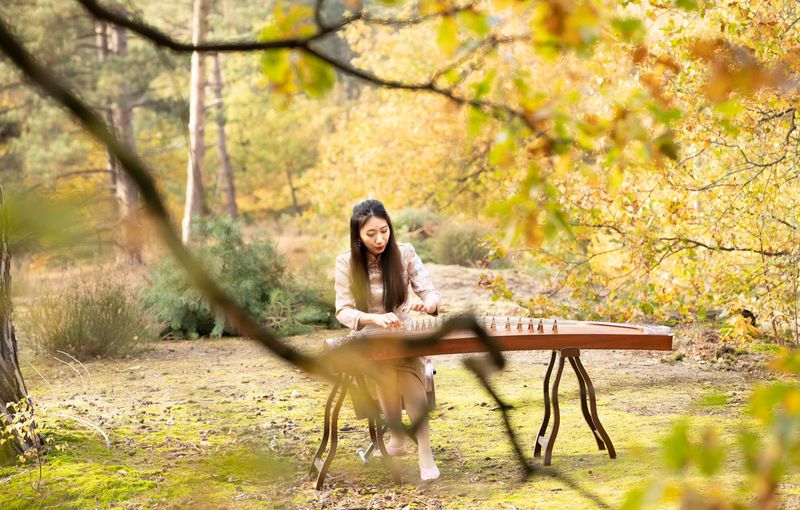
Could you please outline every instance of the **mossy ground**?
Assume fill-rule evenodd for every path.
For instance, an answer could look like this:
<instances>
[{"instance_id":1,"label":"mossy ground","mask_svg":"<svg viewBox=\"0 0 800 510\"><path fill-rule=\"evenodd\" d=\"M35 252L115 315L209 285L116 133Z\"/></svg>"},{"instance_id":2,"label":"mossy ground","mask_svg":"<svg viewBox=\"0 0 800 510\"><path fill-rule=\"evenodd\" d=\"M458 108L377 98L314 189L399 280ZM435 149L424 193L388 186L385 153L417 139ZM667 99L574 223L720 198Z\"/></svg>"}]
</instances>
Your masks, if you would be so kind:
<instances>
[{"instance_id":1,"label":"mossy ground","mask_svg":"<svg viewBox=\"0 0 800 510\"><path fill-rule=\"evenodd\" d=\"M744 412L747 394L767 374L760 370L732 370L724 364L701 364L689 358L674 363L669 355L637 352L584 352L583 360L597 388L599 415L619 455L614 461L598 449L579 409L577 381L567 366L561 385L561 425L551 467L543 468L537 458L537 473L525 481L506 438L498 409L456 356L436 358L438 408L432 420L432 440L443 478L432 484L418 483L414 455L398 460L406 483L394 486L378 461L363 468L354 452L369 441L365 423L354 418L350 405L343 407L340 451L322 491L315 491L307 475L308 463L321 437L322 411L329 387L280 362L247 339L160 342L152 350L125 360L91 362L77 372L53 360L23 356L25 378L44 414L53 444L64 448L50 453L42 467L41 482L36 465L0 467L0 508L448 508L595 508L599 500L613 507L620 505L627 490L661 474L661 441L676 420L688 416L695 428L711 423L720 431L722 442L735 452L735 435L742 427L757 427ZM512 353L507 370L493 378L493 385L512 406L512 422L528 456L543 413L542 381L549 353ZM740 482L737 456L732 455L726 475L718 480L721 489L732 491ZM303 349L317 348L320 339L338 332L321 331L289 340ZM795 474L784 488L784 494L797 503L800 481ZM92 422L108 434L112 448L107 449L101 434L79 422Z\"/></svg>"}]
</instances>

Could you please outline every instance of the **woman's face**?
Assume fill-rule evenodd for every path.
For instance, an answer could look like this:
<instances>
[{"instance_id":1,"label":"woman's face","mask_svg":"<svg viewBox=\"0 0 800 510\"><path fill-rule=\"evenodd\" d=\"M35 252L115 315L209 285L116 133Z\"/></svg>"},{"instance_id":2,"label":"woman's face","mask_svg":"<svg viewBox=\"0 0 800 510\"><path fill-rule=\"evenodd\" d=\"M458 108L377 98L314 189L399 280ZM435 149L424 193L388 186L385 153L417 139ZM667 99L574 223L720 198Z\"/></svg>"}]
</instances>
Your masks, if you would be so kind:
<instances>
[{"instance_id":1,"label":"woman's face","mask_svg":"<svg viewBox=\"0 0 800 510\"><path fill-rule=\"evenodd\" d=\"M372 216L364 224L360 231L360 236L361 240L368 252L375 256L381 254L385 249L391 233L388 223L385 219L374 216Z\"/></svg>"}]
</instances>

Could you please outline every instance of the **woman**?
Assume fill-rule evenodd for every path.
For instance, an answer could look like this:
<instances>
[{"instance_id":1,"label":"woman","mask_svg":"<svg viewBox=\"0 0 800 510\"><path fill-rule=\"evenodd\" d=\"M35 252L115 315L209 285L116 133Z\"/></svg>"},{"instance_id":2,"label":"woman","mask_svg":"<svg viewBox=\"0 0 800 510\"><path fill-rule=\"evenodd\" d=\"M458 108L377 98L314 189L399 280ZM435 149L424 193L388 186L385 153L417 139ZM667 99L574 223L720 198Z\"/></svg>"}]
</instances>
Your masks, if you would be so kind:
<instances>
[{"instance_id":1,"label":"woman","mask_svg":"<svg viewBox=\"0 0 800 510\"><path fill-rule=\"evenodd\" d=\"M410 244L397 244L389 216L381 201L367 199L354 206L350 222L350 251L337 257L335 281L336 297L336 317L344 325L354 330L365 328L387 328L402 327L406 311L411 310L436 315L440 306L440 295L433 286L420 259ZM420 477L424 480L438 479L440 473L431 452L427 419L427 398L424 385L423 364L419 358L413 358L389 365L388 376L377 385L378 398L389 423L401 423L401 396L411 420L417 427ZM390 455L402 455L406 453L404 434L399 430L393 430L387 448ZM409 282L419 299L410 302L408 292Z\"/></svg>"}]
</instances>

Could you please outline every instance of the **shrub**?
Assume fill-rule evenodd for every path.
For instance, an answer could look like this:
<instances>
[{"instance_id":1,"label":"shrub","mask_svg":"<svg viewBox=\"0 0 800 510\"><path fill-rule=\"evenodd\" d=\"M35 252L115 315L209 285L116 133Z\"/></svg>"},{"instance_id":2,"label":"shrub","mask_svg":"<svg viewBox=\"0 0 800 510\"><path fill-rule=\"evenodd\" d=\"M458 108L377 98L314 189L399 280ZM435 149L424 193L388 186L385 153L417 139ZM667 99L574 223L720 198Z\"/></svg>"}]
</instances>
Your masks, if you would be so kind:
<instances>
[{"instance_id":1,"label":"shrub","mask_svg":"<svg viewBox=\"0 0 800 510\"><path fill-rule=\"evenodd\" d=\"M306 324L322 322L323 315L327 324L332 313L332 306L315 297L293 281L287 273L282 258L268 238L256 235L246 243L241 230L241 222L225 218L217 218L205 223L196 223L196 233L202 244L195 251L212 277L242 306L265 325L280 335L291 335L309 331ZM218 337L237 334L234 328L214 313L199 292L189 282L182 269L170 258L155 266L151 271L150 280L143 293L146 305L164 325L163 334L191 338L206 336Z\"/></svg>"},{"instance_id":2,"label":"shrub","mask_svg":"<svg viewBox=\"0 0 800 510\"><path fill-rule=\"evenodd\" d=\"M155 328L149 323L145 309L124 285L107 279L101 279L73 284L65 290L50 294L34 302L21 318L20 329L32 342L38 352L52 354L62 351L78 358L103 357L114 357L130 353L139 349L148 341L156 338Z\"/></svg>"},{"instance_id":3,"label":"shrub","mask_svg":"<svg viewBox=\"0 0 800 510\"><path fill-rule=\"evenodd\" d=\"M484 262L489 254L489 250L484 241L489 234L489 230L481 225L450 223L443 226L432 240L432 251L436 262L443 264L455 264L465 266L474 266Z\"/></svg>"},{"instance_id":4,"label":"shrub","mask_svg":"<svg viewBox=\"0 0 800 510\"><path fill-rule=\"evenodd\" d=\"M437 262L435 255L432 249L433 237L436 233L441 219L438 214L428 209L403 209L393 216L393 225L396 231L398 242L408 242L412 244L420 257L424 262Z\"/></svg>"},{"instance_id":5,"label":"shrub","mask_svg":"<svg viewBox=\"0 0 800 510\"><path fill-rule=\"evenodd\" d=\"M433 236L440 222L440 216L436 213L428 209L403 209L393 216L393 225L399 231L411 234L415 239L420 238L425 239Z\"/></svg>"}]
</instances>

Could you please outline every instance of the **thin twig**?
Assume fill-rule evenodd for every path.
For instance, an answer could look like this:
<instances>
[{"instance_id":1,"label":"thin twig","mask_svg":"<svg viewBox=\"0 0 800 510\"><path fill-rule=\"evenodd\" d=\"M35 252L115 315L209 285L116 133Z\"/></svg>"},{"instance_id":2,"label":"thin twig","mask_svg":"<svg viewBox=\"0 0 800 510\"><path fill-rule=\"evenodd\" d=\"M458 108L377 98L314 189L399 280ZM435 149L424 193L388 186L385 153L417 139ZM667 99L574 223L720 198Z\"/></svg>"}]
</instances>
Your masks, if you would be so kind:
<instances>
[{"instance_id":1,"label":"thin twig","mask_svg":"<svg viewBox=\"0 0 800 510\"><path fill-rule=\"evenodd\" d=\"M61 412L55 414L55 416L63 418L68 419L74 420L76 422L91 428L95 430L102 435L105 441L107 449L111 449L110 441L108 436L100 427L89 421Z\"/></svg>"},{"instance_id":2,"label":"thin twig","mask_svg":"<svg viewBox=\"0 0 800 510\"><path fill-rule=\"evenodd\" d=\"M73 356L66 352L61 350L56 351L67 356L76 362L83 368L86 373L89 380L89 389L91 390L93 387L93 382L91 376L91 375L88 370L83 363Z\"/></svg>"},{"instance_id":3,"label":"thin twig","mask_svg":"<svg viewBox=\"0 0 800 510\"><path fill-rule=\"evenodd\" d=\"M85 381L82 375L79 370L76 369L72 364L62 360L59 358L53 355L53 359L69 367L78 375L81 380L83 388L84 386L85 388Z\"/></svg>"},{"instance_id":4,"label":"thin twig","mask_svg":"<svg viewBox=\"0 0 800 510\"><path fill-rule=\"evenodd\" d=\"M41 373L30 361L26 360L28 364L50 388L51 392L55 393L55 391L52 385Z\"/></svg>"}]
</instances>

